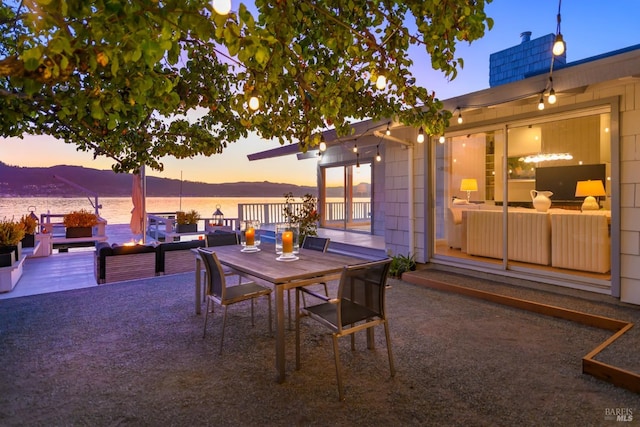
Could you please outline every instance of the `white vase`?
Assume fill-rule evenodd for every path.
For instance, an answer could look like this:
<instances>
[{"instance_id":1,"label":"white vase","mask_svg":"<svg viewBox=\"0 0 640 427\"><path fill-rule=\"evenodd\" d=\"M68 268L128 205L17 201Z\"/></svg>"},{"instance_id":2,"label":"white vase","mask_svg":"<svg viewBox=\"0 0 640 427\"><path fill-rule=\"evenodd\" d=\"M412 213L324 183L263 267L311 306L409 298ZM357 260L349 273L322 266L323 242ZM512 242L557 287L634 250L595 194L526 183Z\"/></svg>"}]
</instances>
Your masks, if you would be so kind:
<instances>
[{"instance_id":1,"label":"white vase","mask_svg":"<svg viewBox=\"0 0 640 427\"><path fill-rule=\"evenodd\" d=\"M543 191L531 190L530 193L532 200L534 208L539 212L546 212L549 208L551 206L551 202L550 197L554 194L550 191Z\"/></svg>"}]
</instances>

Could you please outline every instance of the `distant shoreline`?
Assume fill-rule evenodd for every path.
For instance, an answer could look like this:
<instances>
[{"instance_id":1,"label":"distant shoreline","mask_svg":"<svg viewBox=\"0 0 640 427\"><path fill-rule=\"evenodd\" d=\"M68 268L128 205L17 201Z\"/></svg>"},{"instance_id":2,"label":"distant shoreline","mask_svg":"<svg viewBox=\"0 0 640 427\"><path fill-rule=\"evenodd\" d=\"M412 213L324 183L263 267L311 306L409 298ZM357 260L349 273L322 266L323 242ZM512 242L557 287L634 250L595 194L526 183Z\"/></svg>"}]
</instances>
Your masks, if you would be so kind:
<instances>
[{"instance_id":1,"label":"distant shoreline","mask_svg":"<svg viewBox=\"0 0 640 427\"><path fill-rule=\"evenodd\" d=\"M117 174L110 170L101 170L75 166L61 165L44 168L36 168L11 166L0 161L0 197L58 197L62 198L85 197L90 193L103 197L126 197L131 195L132 174ZM308 194L317 195L317 188L313 186L302 186L288 183L256 182L231 182L215 184L147 176L146 181L147 197L281 197L286 193L291 192L298 197ZM71 186L68 182L76 184Z\"/></svg>"}]
</instances>

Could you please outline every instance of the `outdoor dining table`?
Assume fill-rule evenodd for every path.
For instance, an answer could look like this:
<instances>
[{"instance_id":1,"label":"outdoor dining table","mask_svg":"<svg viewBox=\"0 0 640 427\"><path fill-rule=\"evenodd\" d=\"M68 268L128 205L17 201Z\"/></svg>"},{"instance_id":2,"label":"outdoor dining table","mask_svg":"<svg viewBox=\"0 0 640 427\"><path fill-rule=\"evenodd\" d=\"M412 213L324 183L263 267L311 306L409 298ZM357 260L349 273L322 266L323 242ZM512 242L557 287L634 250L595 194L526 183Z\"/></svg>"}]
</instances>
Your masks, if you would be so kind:
<instances>
[{"instance_id":1,"label":"outdoor dining table","mask_svg":"<svg viewBox=\"0 0 640 427\"><path fill-rule=\"evenodd\" d=\"M241 252L242 246L237 245L217 246L209 249L217 255L221 264L231 268L240 273L261 279L273 285L275 292L276 322L276 359L277 381L281 383L285 381L285 324L284 293L289 289L314 283L339 279L344 266L366 262L366 259L337 253L324 252L301 248L295 260L289 261L278 261L274 244L264 243L260 245L260 251L252 252ZM201 266L202 260L195 249L196 259L195 284L195 308L196 314L200 314L202 301L201 288Z\"/></svg>"}]
</instances>

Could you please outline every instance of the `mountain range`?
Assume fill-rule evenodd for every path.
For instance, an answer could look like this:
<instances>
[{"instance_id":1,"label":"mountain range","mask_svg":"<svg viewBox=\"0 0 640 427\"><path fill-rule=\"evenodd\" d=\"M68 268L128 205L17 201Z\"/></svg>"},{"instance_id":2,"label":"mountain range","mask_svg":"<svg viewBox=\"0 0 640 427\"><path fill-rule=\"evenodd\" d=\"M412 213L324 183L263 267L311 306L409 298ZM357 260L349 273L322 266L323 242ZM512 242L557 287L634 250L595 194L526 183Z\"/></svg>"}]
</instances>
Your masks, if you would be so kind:
<instances>
[{"instance_id":1,"label":"mountain range","mask_svg":"<svg viewBox=\"0 0 640 427\"><path fill-rule=\"evenodd\" d=\"M11 166L0 161L0 196L5 197L82 197L88 194L83 188L97 194L101 197L125 197L131 195L132 183L132 174L118 174L110 170L100 170L76 166L62 165L40 168ZM297 197L307 194L317 195L317 188L284 183L258 182L208 183L147 176L147 197L278 197L290 192Z\"/></svg>"}]
</instances>

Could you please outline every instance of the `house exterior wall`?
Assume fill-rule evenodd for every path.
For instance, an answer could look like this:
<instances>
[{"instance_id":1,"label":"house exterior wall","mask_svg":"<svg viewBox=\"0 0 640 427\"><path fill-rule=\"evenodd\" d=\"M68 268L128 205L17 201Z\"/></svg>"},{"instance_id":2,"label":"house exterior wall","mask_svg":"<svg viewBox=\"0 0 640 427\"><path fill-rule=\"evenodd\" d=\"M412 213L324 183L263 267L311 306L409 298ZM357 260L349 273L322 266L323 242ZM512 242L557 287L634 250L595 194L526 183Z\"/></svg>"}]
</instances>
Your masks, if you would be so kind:
<instances>
[{"instance_id":1,"label":"house exterior wall","mask_svg":"<svg viewBox=\"0 0 640 427\"><path fill-rule=\"evenodd\" d=\"M509 123L516 115L520 118L527 115L535 117L541 114L552 114L555 108L579 108L586 103L593 104L614 97L619 99L619 136L612 135L612 144L619 144L619 164L612 163L612 176L619 174L618 194L619 206L612 206L612 210L619 209L620 217L619 230L612 230L612 234L618 231L620 236L619 253L612 256L612 260L620 262L619 269L612 268L612 274L619 270L619 278L612 277L612 282L619 280L621 301L640 305L640 79L632 78L625 80L617 80L590 86L582 93L558 97L558 103L541 113L537 111L537 98L524 105L477 109L465 113L465 128L481 122ZM385 180L386 210L385 238L392 254L415 253L418 262L428 262L428 252L423 246L428 244L426 230L430 221L424 196L430 173L424 169L426 143L421 145L416 144L413 150L413 169L414 173L413 210L415 216L414 249L409 249L409 208L408 204L409 178L409 166L407 152L412 150L399 146L387 147ZM612 122L617 119L612 116Z\"/></svg>"},{"instance_id":2,"label":"house exterior wall","mask_svg":"<svg viewBox=\"0 0 640 427\"><path fill-rule=\"evenodd\" d=\"M427 261L427 257L425 245L425 175L425 144L418 144L410 148L404 145L394 144L386 148L385 162L386 166L385 175L385 236L387 249L391 255L414 255L417 262L423 263ZM413 248L409 248L410 240L409 232L413 228ZM410 182L413 185L412 198L409 197ZM409 180L408 171L413 170L413 180ZM409 169L409 156L412 156L412 165ZM409 227L412 221L413 227ZM413 203L408 202L412 199Z\"/></svg>"}]
</instances>

